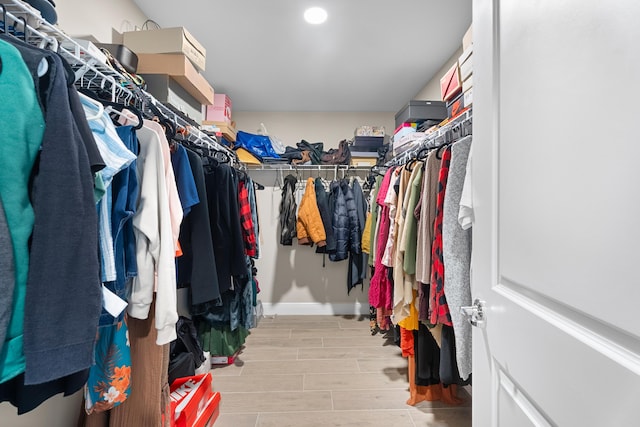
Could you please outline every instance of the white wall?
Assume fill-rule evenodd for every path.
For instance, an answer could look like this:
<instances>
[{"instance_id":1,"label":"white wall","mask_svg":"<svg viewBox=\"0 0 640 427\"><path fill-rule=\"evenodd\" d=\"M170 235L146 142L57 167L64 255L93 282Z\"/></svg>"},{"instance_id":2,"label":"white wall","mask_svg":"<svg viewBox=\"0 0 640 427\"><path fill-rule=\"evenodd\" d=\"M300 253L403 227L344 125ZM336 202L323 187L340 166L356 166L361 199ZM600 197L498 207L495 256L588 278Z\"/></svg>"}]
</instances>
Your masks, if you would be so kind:
<instances>
[{"instance_id":1,"label":"white wall","mask_svg":"<svg viewBox=\"0 0 640 427\"><path fill-rule=\"evenodd\" d=\"M451 67L458 59L463 52L462 45L452 55L446 63L435 74L432 78L418 94L413 99L426 100L441 100L440 79Z\"/></svg>"},{"instance_id":2,"label":"white wall","mask_svg":"<svg viewBox=\"0 0 640 427\"><path fill-rule=\"evenodd\" d=\"M264 123L269 133L277 137L286 145L294 146L302 139L312 142L324 142L324 149L335 148L341 140L353 138L355 127L363 125L385 126L386 131L391 134L395 130L394 123L395 112L372 112L364 113L342 112L232 112L232 117L236 124L237 129L255 134L261 123Z\"/></svg>"},{"instance_id":3,"label":"white wall","mask_svg":"<svg viewBox=\"0 0 640 427\"><path fill-rule=\"evenodd\" d=\"M134 26L141 27L147 19L146 15L130 0L56 0L56 9L58 16L58 26L68 34L73 36L82 35L93 35L101 42L109 44L112 40L112 27L119 32L134 30Z\"/></svg>"},{"instance_id":4,"label":"white wall","mask_svg":"<svg viewBox=\"0 0 640 427\"><path fill-rule=\"evenodd\" d=\"M278 224L281 193L279 186L275 185L279 173L275 171L250 171L253 179L266 186L265 190L256 192L260 219L262 255L256 262L261 291L260 298L267 314L306 313L348 314L368 312L368 280L363 287L354 288L347 296L347 284L348 261L333 263L326 258L325 267L322 266L323 256L315 253L315 247L298 246L295 240L293 246L286 247L279 244ZM282 140L285 145L294 146L302 139L312 142L322 141L326 150L337 146L340 140L352 138L356 127L362 125L385 126L387 132L393 132L395 112L383 113L321 113L299 112L277 113L255 112L232 112L238 129L255 133L262 121L270 133ZM299 177L302 182L310 176L318 176L318 172L300 172ZM322 172L320 176L333 180L334 172ZM367 173L359 173L363 178ZM290 172L284 171L283 177Z\"/></svg>"}]
</instances>

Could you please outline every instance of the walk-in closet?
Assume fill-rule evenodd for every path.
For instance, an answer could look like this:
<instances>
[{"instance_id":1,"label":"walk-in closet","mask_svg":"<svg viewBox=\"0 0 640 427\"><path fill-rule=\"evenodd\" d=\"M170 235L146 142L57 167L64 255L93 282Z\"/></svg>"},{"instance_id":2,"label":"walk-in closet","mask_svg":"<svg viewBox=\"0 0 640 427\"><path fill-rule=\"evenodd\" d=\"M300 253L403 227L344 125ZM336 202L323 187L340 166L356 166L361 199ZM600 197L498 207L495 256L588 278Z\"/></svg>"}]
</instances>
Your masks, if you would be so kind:
<instances>
[{"instance_id":1,"label":"walk-in closet","mask_svg":"<svg viewBox=\"0 0 640 427\"><path fill-rule=\"evenodd\" d=\"M311 427L630 426L638 424L634 401L640 387L640 329L636 326L638 213L639 149L631 130L638 114L640 59L634 44L640 37L638 2L454 0L257 1L207 0L0 0L0 427Z\"/></svg>"}]
</instances>

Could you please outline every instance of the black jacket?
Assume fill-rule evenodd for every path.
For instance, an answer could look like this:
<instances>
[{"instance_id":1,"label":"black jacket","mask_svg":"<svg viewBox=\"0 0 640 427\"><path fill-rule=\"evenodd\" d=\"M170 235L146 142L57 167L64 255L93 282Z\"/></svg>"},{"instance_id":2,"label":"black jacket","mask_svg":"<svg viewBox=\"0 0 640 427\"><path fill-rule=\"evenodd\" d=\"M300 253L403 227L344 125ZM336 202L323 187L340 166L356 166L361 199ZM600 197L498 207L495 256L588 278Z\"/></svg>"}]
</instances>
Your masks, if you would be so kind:
<instances>
[{"instance_id":1,"label":"black jacket","mask_svg":"<svg viewBox=\"0 0 640 427\"><path fill-rule=\"evenodd\" d=\"M356 205L353 191L349 186L347 180L341 180L340 182L334 181L331 185L331 190L333 201L333 214L332 223L334 234L336 241L336 252L330 255L330 260L335 261L340 261L346 259L350 253L357 254L361 254L361 235Z\"/></svg>"},{"instance_id":2,"label":"black jacket","mask_svg":"<svg viewBox=\"0 0 640 427\"><path fill-rule=\"evenodd\" d=\"M338 181L333 181L331 184L331 192L333 200L333 205L332 226L336 242L336 251L330 255L330 261L340 261L346 259L348 255L349 235L349 219L347 211L347 206L344 194Z\"/></svg>"},{"instance_id":3,"label":"black jacket","mask_svg":"<svg viewBox=\"0 0 640 427\"><path fill-rule=\"evenodd\" d=\"M244 246L238 204L238 181L233 168L227 165L221 165L212 168L210 172L205 174L205 180L210 218L211 235L213 243L219 290L221 294L230 289L232 277L236 278L247 277L245 262Z\"/></svg>"},{"instance_id":4,"label":"black jacket","mask_svg":"<svg viewBox=\"0 0 640 427\"><path fill-rule=\"evenodd\" d=\"M190 150L186 150L199 197L202 202L194 205L181 224L179 241L184 255L177 259L178 269L178 285L189 285L191 292L191 303L194 307L207 302L221 299L220 293L216 261L211 233L209 206L206 202L208 198L202 161L199 155ZM192 308L192 314L200 314L197 309Z\"/></svg>"},{"instance_id":5,"label":"black jacket","mask_svg":"<svg viewBox=\"0 0 640 427\"><path fill-rule=\"evenodd\" d=\"M331 253L336 251L336 240L333 232L332 223L332 215L329 204L329 197L322 183L322 178L316 177L315 184L316 202L321 216L326 236L326 246L317 246L316 253Z\"/></svg>"},{"instance_id":6,"label":"black jacket","mask_svg":"<svg viewBox=\"0 0 640 427\"><path fill-rule=\"evenodd\" d=\"M295 190L297 179L292 175L287 175L284 180L284 184L282 189L282 193L280 207L280 244L288 246L292 245L293 239L297 236L296 225L297 218L296 217L297 205L295 199Z\"/></svg>"},{"instance_id":7,"label":"black jacket","mask_svg":"<svg viewBox=\"0 0 640 427\"><path fill-rule=\"evenodd\" d=\"M350 251L349 258L349 267L347 283L348 292L357 285L363 284L366 276L367 254L361 251L361 244L362 234L366 218L367 202L361 187L358 181L354 180L352 187L356 209L358 224L358 238L359 252Z\"/></svg>"},{"instance_id":8,"label":"black jacket","mask_svg":"<svg viewBox=\"0 0 640 427\"><path fill-rule=\"evenodd\" d=\"M301 140L301 142L297 143L297 146L301 151L308 150L312 164L317 165L321 164L321 158L323 151L323 143L321 142L314 143L310 143L305 140Z\"/></svg>"},{"instance_id":9,"label":"black jacket","mask_svg":"<svg viewBox=\"0 0 640 427\"><path fill-rule=\"evenodd\" d=\"M356 254L361 253L361 235L355 198L353 191L346 180L341 180L340 185L341 189L345 197L348 219L349 249L351 253Z\"/></svg>"}]
</instances>

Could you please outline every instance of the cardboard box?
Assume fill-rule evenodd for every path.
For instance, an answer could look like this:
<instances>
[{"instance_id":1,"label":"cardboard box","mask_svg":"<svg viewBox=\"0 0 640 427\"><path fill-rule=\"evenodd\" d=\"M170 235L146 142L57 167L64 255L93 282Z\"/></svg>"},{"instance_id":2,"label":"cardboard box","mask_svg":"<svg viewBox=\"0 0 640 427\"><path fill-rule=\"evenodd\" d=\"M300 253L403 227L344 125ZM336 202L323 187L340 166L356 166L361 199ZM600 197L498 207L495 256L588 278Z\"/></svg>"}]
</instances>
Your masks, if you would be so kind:
<instances>
[{"instance_id":1,"label":"cardboard box","mask_svg":"<svg viewBox=\"0 0 640 427\"><path fill-rule=\"evenodd\" d=\"M463 51L463 53L459 56L458 60L458 64L462 64L472 55L473 51L473 44Z\"/></svg>"},{"instance_id":2,"label":"cardboard box","mask_svg":"<svg viewBox=\"0 0 640 427\"><path fill-rule=\"evenodd\" d=\"M199 124L204 119L203 108L201 103L184 89L179 83L170 76L166 74L148 74L143 76L147 84L147 90L159 101L163 103L168 103L182 112Z\"/></svg>"},{"instance_id":3,"label":"cardboard box","mask_svg":"<svg viewBox=\"0 0 640 427\"><path fill-rule=\"evenodd\" d=\"M382 126L360 126L355 129L354 136L357 137L369 137L367 136L376 137L385 137L385 128Z\"/></svg>"},{"instance_id":4,"label":"cardboard box","mask_svg":"<svg viewBox=\"0 0 640 427\"><path fill-rule=\"evenodd\" d=\"M459 115L465 107L464 100L462 91L457 96L447 103L447 107L448 113L449 118L453 118Z\"/></svg>"},{"instance_id":5,"label":"cardboard box","mask_svg":"<svg viewBox=\"0 0 640 427\"><path fill-rule=\"evenodd\" d=\"M366 149L360 151L375 151L383 145L385 140L384 136L355 136L354 141L351 147L352 149L361 148Z\"/></svg>"},{"instance_id":6,"label":"cardboard box","mask_svg":"<svg viewBox=\"0 0 640 427\"><path fill-rule=\"evenodd\" d=\"M377 157L359 157L353 156L353 152L352 151L351 164L353 166L364 166L371 167L376 165L377 161Z\"/></svg>"},{"instance_id":7,"label":"cardboard box","mask_svg":"<svg viewBox=\"0 0 640 427\"><path fill-rule=\"evenodd\" d=\"M180 427L204 427L218 405L220 399L219 394L212 391L212 380L211 373L193 376L174 380L170 387L171 411L171 426Z\"/></svg>"},{"instance_id":8,"label":"cardboard box","mask_svg":"<svg viewBox=\"0 0 640 427\"><path fill-rule=\"evenodd\" d=\"M469 90L473 87L473 76L472 74L469 78L463 81L462 89L463 93L468 91Z\"/></svg>"},{"instance_id":9,"label":"cardboard box","mask_svg":"<svg viewBox=\"0 0 640 427\"><path fill-rule=\"evenodd\" d=\"M439 121L447 117L445 102L440 101L418 100L412 100L395 115L395 123L398 128L403 123L413 123L422 122L428 120L437 120Z\"/></svg>"},{"instance_id":10,"label":"cardboard box","mask_svg":"<svg viewBox=\"0 0 640 427\"><path fill-rule=\"evenodd\" d=\"M465 50L471 46L473 42L473 36L472 25L470 25L470 26L464 35L462 40L463 50Z\"/></svg>"},{"instance_id":11,"label":"cardboard box","mask_svg":"<svg viewBox=\"0 0 640 427\"><path fill-rule=\"evenodd\" d=\"M444 75L440 80L441 96L443 101L447 101L453 98L458 95L461 91L462 86L462 82L459 71L458 63L456 62Z\"/></svg>"},{"instance_id":12,"label":"cardboard box","mask_svg":"<svg viewBox=\"0 0 640 427\"><path fill-rule=\"evenodd\" d=\"M235 127L235 123L219 122L206 120L202 122L202 129L207 131L207 127L217 127L220 131L221 135L229 142L235 142L236 140L237 131Z\"/></svg>"},{"instance_id":13,"label":"cardboard box","mask_svg":"<svg viewBox=\"0 0 640 427\"><path fill-rule=\"evenodd\" d=\"M221 393L215 392L209 399L206 403L203 409L199 412L197 417L194 422L186 427L213 427L220 413L219 407L220 399L221 399L220 394Z\"/></svg>"},{"instance_id":14,"label":"cardboard box","mask_svg":"<svg viewBox=\"0 0 640 427\"><path fill-rule=\"evenodd\" d=\"M168 75L178 82L186 91L203 105L210 105L214 103L214 89L208 82L195 68L185 55L181 54L138 54L138 74L146 75L151 74L157 74Z\"/></svg>"},{"instance_id":15,"label":"cardboard box","mask_svg":"<svg viewBox=\"0 0 640 427\"><path fill-rule=\"evenodd\" d=\"M207 121L231 123L232 102L228 95L224 94L215 94L213 104L207 107L206 116Z\"/></svg>"},{"instance_id":16,"label":"cardboard box","mask_svg":"<svg viewBox=\"0 0 640 427\"><path fill-rule=\"evenodd\" d=\"M417 131L418 123L413 122L415 123L404 123L396 129L396 132L395 132L393 137L393 141L399 141L402 137L406 135Z\"/></svg>"},{"instance_id":17,"label":"cardboard box","mask_svg":"<svg viewBox=\"0 0 640 427\"><path fill-rule=\"evenodd\" d=\"M393 145L393 155L396 156L414 148L418 147L423 140L425 133L423 132L414 132L404 136L398 140L394 140Z\"/></svg>"},{"instance_id":18,"label":"cardboard box","mask_svg":"<svg viewBox=\"0 0 640 427\"><path fill-rule=\"evenodd\" d=\"M146 53L180 53L186 55L199 70L205 71L206 57L206 49L183 27L170 28L125 32L123 34L123 43L137 54Z\"/></svg>"},{"instance_id":19,"label":"cardboard box","mask_svg":"<svg viewBox=\"0 0 640 427\"><path fill-rule=\"evenodd\" d=\"M464 101L464 103L465 107L469 107L472 106L473 100L473 88L470 88L470 89L464 92L464 97L463 95Z\"/></svg>"},{"instance_id":20,"label":"cardboard box","mask_svg":"<svg viewBox=\"0 0 640 427\"><path fill-rule=\"evenodd\" d=\"M462 81L466 80L467 79L472 75L473 67L473 55L470 55L465 61L465 62L460 64L460 77Z\"/></svg>"}]
</instances>

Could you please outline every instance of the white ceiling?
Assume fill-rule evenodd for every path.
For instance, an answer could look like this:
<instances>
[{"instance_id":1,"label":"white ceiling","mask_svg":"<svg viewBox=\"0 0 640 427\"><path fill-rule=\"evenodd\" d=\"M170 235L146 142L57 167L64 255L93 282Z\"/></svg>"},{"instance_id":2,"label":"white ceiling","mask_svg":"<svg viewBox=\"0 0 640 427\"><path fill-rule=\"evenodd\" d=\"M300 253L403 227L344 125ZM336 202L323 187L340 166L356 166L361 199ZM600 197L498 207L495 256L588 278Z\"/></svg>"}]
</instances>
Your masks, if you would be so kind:
<instances>
[{"instance_id":1,"label":"white ceiling","mask_svg":"<svg viewBox=\"0 0 640 427\"><path fill-rule=\"evenodd\" d=\"M206 47L207 55L206 76L218 93L227 93L232 98L234 111L397 111L420 91L461 44L462 37L471 22L471 0L156 0L134 0L146 15L163 27L184 26ZM312 6L323 6L329 14L327 23L317 26L308 25L302 18L304 10Z\"/></svg>"}]
</instances>

